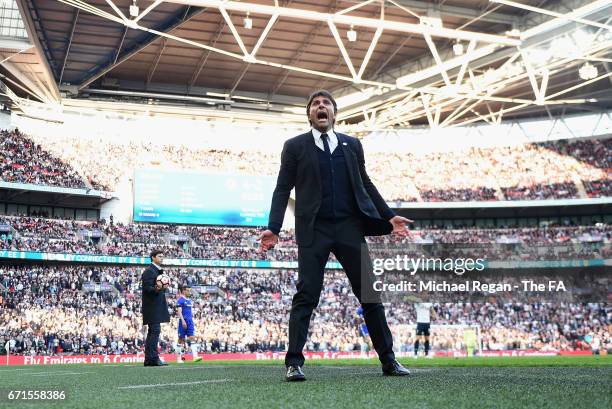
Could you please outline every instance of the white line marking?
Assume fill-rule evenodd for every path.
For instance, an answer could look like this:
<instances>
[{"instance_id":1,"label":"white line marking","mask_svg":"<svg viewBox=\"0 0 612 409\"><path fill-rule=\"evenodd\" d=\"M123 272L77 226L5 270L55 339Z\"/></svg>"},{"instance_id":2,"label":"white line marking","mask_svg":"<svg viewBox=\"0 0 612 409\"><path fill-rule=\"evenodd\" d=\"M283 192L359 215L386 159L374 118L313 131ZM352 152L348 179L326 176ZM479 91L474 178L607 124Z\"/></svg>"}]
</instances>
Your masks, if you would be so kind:
<instances>
[{"instance_id":1,"label":"white line marking","mask_svg":"<svg viewBox=\"0 0 612 409\"><path fill-rule=\"evenodd\" d=\"M214 369L218 369L218 367L198 366L180 367L174 366L171 366L167 367L167 370L199 370Z\"/></svg>"},{"instance_id":2,"label":"white line marking","mask_svg":"<svg viewBox=\"0 0 612 409\"><path fill-rule=\"evenodd\" d=\"M36 368L32 367L31 367L29 368L11 369L4 369L0 370L0 372L4 372L21 371L30 371Z\"/></svg>"},{"instance_id":3,"label":"white line marking","mask_svg":"<svg viewBox=\"0 0 612 409\"><path fill-rule=\"evenodd\" d=\"M175 386L194 385L198 384L215 383L229 382L232 379L216 379L214 380L197 381L189 382L159 384L133 385L118 387L118 389L130 389L151 388L156 387Z\"/></svg>"},{"instance_id":4,"label":"white line marking","mask_svg":"<svg viewBox=\"0 0 612 409\"><path fill-rule=\"evenodd\" d=\"M72 374L72 373L65 371L47 371L43 372L22 372L18 375L33 375L52 374ZM92 373L90 372L81 372L78 374L83 373ZM30 371L34 369L35 368L31 368Z\"/></svg>"},{"instance_id":5,"label":"white line marking","mask_svg":"<svg viewBox=\"0 0 612 409\"><path fill-rule=\"evenodd\" d=\"M323 366L319 366L319 368L326 369L332 369L337 370L335 369L344 370L354 370L356 366L352 365L342 366L333 366L321 365ZM376 366L369 366L369 369L371 369L375 367ZM363 368L368 370L368 366L364 366ZM309 368L315 368L316 366L312 365L314 366L310 366Z\"/></svg>"},{"instance_id":6,"label":"white line marking","mask_svg":"<svg viewBox=\"0 0 612 409\"><path fill-rule=\"evenodd\" d=\"M93 373L94 372L47 372L43 373L33 374L30 376L45 376L62 375L60 376L69 375L77 375Z\"/></svg>"}]
</instances>

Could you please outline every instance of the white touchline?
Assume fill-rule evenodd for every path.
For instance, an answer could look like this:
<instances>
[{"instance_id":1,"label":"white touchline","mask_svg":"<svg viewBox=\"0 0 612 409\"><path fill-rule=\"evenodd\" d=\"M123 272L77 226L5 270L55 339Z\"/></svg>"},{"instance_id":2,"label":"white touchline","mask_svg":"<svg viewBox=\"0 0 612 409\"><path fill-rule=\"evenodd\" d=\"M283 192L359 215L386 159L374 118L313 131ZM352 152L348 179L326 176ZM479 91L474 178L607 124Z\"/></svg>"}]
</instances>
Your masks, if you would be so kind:
<instances>
[{"instance_id":1,"label":"white touchline","mask_svg":"<svg viewBox=\"0 0 612 409\"><path fill-rule=\"evenodd\" d=\"M93 373L94 372L47 372L45 373L33 374L30 376L45 376L62 375L60 376L69 375L77 375Z\"/></svg>"},{"instance_id":2,"label":"white touchline","mask_svg":"<svg viewBox=\"0 0 612 409\"><path fill-rule=\"evenodd\" d=\"M46 373L50 373L48 372L42 372L38 371L40 372L22 372L18 375L36 375ZM55 373L62 373L60 372L52 372Z\"/></svg>"},{"instance_id":3,"label":"white touchline","mask_svg":"<svg viewBox=\"0 0 612 409\"><path fill-rule=\"evenodd\" d=\"M343 370L354 370L354 367L350 366L331 366L323 365L319 367L323 369Z\"/></svg>"},{"instance_id":4,"label":"white touchline","mask_svg":"<svg viewBox=\"0 0 612 409\"><path fill-rule=\"evenodd\" d=\"M27 368L11 369L1 369L0 372L20 371L31 371L35 369L35 367L29 367L31 368Z\"/></svg>"},{"instance_id":5,"label":"white touchline","mask_svg":"<svg viewBox=\"0 0 612 409\"><path fill-rule=\"evenodd\" d=\"M228 382L232 379L216 379L214 380L195 381L189 382L159 384L133 385L118 387L118 389L130 389L149 388L156 387L175 386L194 385L198 384L215 383Z\"/></svg>"},{"instance_id":6,"label":"white touchline","mask_svg":"<svg viewBox=\"0 0 612 409\"><path fill-rule=\"evenodd\" d=\"M216 366L218 367L212 366L193 366L187 367L171 366L166 369L163 371L176 370L198 370L219 369L224 369L228 367L222 367Z\"/></svg>"}]
</instances>

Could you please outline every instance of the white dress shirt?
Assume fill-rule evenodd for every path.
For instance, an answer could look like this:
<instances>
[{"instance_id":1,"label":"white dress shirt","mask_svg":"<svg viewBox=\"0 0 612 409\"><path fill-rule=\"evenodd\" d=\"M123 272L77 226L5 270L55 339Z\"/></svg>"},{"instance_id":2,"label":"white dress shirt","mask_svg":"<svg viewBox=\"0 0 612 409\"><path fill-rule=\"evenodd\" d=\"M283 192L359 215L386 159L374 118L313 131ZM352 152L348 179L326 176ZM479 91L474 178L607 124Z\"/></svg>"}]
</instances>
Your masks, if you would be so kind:
<instances>
[{"instance_id":1,"label":"white dress shirt","mask_svg":"<svg viewBox=\"0 0 612 409\"><path fill-rule=\"evenodd\" d=\"M326 132L329 138L328 142L330 150L330 153L333 153L335 149L338 145L338 139L334 131L330 129L330 130ZM312 128L312 132L316 146L320 149L324 151L324 146L323 141L321 137L322 133L316 129Z\"/></svg>"}]
</instances>

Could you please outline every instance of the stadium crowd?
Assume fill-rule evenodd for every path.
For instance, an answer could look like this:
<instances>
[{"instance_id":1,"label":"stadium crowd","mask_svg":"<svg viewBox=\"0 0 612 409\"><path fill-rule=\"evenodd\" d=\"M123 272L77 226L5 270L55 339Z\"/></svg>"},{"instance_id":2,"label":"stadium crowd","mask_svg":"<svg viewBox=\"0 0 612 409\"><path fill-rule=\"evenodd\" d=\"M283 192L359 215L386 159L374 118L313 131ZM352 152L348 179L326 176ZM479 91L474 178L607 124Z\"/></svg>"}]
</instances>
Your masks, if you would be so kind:
<instances>
[{"instance_id":1,"label":"stadium crowd","mask_svg":"<svg viewBox=\"0 0 612 409\"><path fill-rule=\"evenodd\" d=\"M465 201L492 201L497 200L496 191L494 188L481 187L476 189L460 189L450 188L446 189L424 190L420 192L423 202Z\"/></svg>"},{"instance_id":2,"label":"stadium crowd","mask_svg":"<svg viewBox=\"0 0 612 409\"><path fill-rule=\"evenodd\" d=\"M569 199L577 197L577 188L573 182L565 182L561 183L542 184L525 187L502 188L505 197L509 200L528 200L551 199Z\"/></svg>"},{"instance_id":3,"label":"stadium crowd","mask_svg":"<svg viewBox=\"0 0 612 409\"><path fill-rule=\"evenodd\" d=\"M13 354L134 353L143 349L143 331L140 310L140 276L142 268L109 266L82 266L0 265L0 318L3 324L0 328L0 349L10 342ZM170 309L174 310L177 283L192 285L194 296L194 315L201 351L214 352L285 351L288 318L297 272L293 270L187 269L167 268L166 272L174 281L168 295ZM561 303L505 303L492 301L479 303L451 303L435 304L437 315L433 332L433 351L465 350L463 332L456 325L479 327L482 349L546 349L589 350L597 348L612 351L612 308L606 303L579 304ZM367 337L362 336L359 329L362 321L357 311L358 303L344 274L338 271L328 271L320 301L311 322L311 333L306 348L311 351L361 351L370 348ZM410 351L414 340L415 304L403 302L388 305L388 319L399 350ZM177 317L173 316L170 324L162 326L162 351L171 352L176 339Z\"/></svg>"},{"instance_id":4,"label":"stadium crowd","mask_svg":"<svg viewBox=\"0 0 612 409\"><path fill-rule=\"evenodd\" d=\"M41 146L35 143L29 138L23 135L17 130L12 132L0 130L0 180L10 182L73 188L86 188L86 184L76 170L66 162L51 154Z\"/></svg>"},{"instance_id":5,"label":"stadium crowd","mask_svg":"<svg viewBox=\"0 0 612 409\"><path fill-rule=\"evenodd\" d=\"M499 147L480 148L474 147L454 151L419 154L395 151L366 153L366 165L372 178L388 201L476 201L562 199L583 197L582 186L588 197L606 197L612 195L610 159L612 155L612 137L600 139L536 143ZM179 140L165 146L138 139L117 142L95 140L94 144L87 136L34 137L36 142L16 132L2 132L0 144L9 154L3 162L2 180L17 181L57 186L84 187L83 180L68 163L82 169L90 185L98 189L115 190L123 179L129 179L136 168L157 166L208 172L218 172L273 176L278 172L280 153L210 149L183 145ZM30 162L37 166L23 166Z\"/></svg>"},{"instance_id":6,"label":"stadium crowd","mask_svg":"<svg viewBox=\"0 0 612 409\"><path fill-rule=\"evenodd\" d=\"M0 216L0 249L16 251L34 251L75 254L100 254L107 255L145 257L155 248L162 249L167 257L203 259L297 261L297 246L292 230L282 232L279 245L273 250L265 253L260 252L257 238L262 229L226 227L108 223L104 220L98 222L80 221L13 216ZM609 253L612 234L612 227L606 224L595 226L577 226L498 228L430 228L423 230L413 230L406 236L392 236L369 237L368 242L375 244L387 244L408 247L411 243L424 244L449 243L461 244L454 250L498 260L515 259L555 259L564 256L578 258L596 258Z\"/></svg>"},{"instance_id":7,"label":"stadium crowd","mask_svg":"<svg viewBox=\"0 0 612 409\"><path fill-rule=\"evenodd\" d=\"M491 148L469 148L458 151L425 153L373 152L366 157L367 170L388 201L455 201L530 200L612 196L612 137L601 139L526 144ZM0 353L8 346L18 354L105 353L133 353L142 350L143 338L140 310L140 267L65 265L16 265L0 263ZM49 139L23 136L18 130L0 133L0 181L56 186L113 190L138 167L158 166L195 170L276 176L280 155L263 152L206 149L181 145L157 145L147 141L126 140L121 143L66 136ZM267 253L259 252L256 238L262 230L253 228L129 224L52 219L45 214L29 216L0 216L0 250L24 250L76 254L98 254L145 257L155 248L162 249L167 257L243 260L296 261L297 247L292 231L282 232L278 247ZM168 296L172 300L179 282L194 286L196 308L195 318L201 350L210 352L239 351L285 351L289 308L297 275L296 270L185 269L167 268L174 282ZM465 348L462 331L448 325L478 325L482 349L565 349L612 350L612 307L602 303L587 304L505 303L491 301L480 303L450 303L436 304L439 328L434 329L433 348L439 351ZM503 259L610 258L611 226L610 225L495 228L467 227L459 229L440 226L410 232L409 236L367 238L377 252L377 245L459 243L475 245L464 250L464 256L488 249L488 255ZM357 313L357 302L343 273L329 270L318 309L314 314L307 349L313 351L362 351L371 347L359 331L362 320ZM390 306L388 316L399 350L410 351L413 343L414 305L405 303ZM171 351L176 337L176 317L169 325L163 325L161 348Z\"/></svg>"},{"instance_id":8,"label":"stadium crowd","mask_svg":"<svg viewBox=\"0 0 612 409\"><path fill-rule=\"evenodd\" d=\"M612 192L612 180L608 179L602 179L604 180L584 181L585 190L588 196L592 198L593 197L605 197L610 196L610 192Z\"/></svg>"}]
</instances>

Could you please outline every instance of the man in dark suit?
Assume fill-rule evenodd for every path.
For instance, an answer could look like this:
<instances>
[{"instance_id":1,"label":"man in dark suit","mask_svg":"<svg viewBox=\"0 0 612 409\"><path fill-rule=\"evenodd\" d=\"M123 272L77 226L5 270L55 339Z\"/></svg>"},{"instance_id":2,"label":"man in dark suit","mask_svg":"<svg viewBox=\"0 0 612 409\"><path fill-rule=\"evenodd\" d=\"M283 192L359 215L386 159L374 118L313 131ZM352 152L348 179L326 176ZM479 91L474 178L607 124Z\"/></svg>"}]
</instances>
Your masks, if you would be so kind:
<instances>
[{"instance_id":1,"label":"man in dark suit","mask_svg":"<svg viewBox=\"0 0 612 409\"><path fill-rule=\"evenodd\" d=\"M163 254L161 250L154 250L150 255L152 262L144 271L142 275L142 308L143 324L148 325L148 329L145 344L145 357L144 366L165 366L167 364L160 360L158 352L158 345L161 328L161 323L170 321L169 313L165 295L165 289L158 285L156 280L158 276L162 274Z\"/></svg>"},{"instance_id":2,"label":"man in dark suit","mask_svg":"<svg viewBox=\"0 0 612 409\"><path fill-rule=\"evenodd\" d=\"M289 344L285 362L287 368L286 379L292 381L306 380L302 368L305 359L302 351L306 341L312 311L318 304L323 283L325 265L332 251L346 272L354 293L362 304L365 320L375 349L382 364L383 374L395 376L409 375L409 371L395 360L392 336L387 323L383 306L377 297L373 297L369 279L372 275L371 262L364 237L368 235L406 234L406 224L412 221L396 215L387 205L368 176L365 167L363 148L358 139L333 131L338 106L329 91L320 90L310 96L306 109L312 131L287 140L284 144L276 187L273 194L268 227L260 236L262 250L267 251L276 245L291 190L295 187L296 194L295 209L295 230L298 247L298 274L297 291L293 299L289 323ZM368 266L366 271L362 271L362 264ZM362 284L362 277L368 281Z\"/></svg>"}]
</instances>

